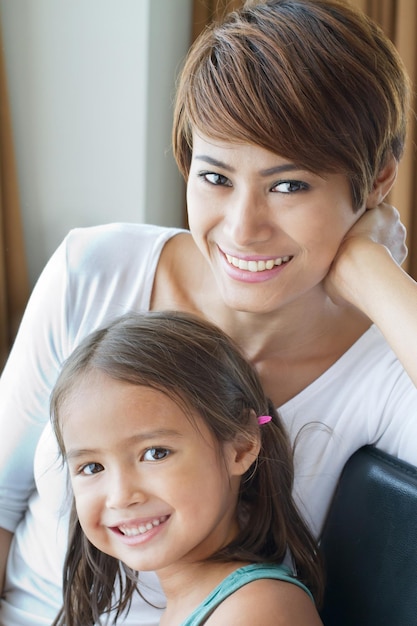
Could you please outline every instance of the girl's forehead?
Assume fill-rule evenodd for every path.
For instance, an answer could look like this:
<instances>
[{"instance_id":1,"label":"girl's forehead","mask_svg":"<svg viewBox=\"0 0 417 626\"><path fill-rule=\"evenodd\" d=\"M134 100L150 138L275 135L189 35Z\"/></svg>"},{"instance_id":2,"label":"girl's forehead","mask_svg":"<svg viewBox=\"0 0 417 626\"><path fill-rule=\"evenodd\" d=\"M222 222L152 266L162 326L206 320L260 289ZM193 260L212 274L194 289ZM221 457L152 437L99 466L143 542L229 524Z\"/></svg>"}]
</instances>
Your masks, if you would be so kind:
<instances>
[{"instance_id":1,"label":"girl's forehead","mask_svg":"<svg viewBox=\"0 0 417 626\"><path fill-rule=\"evenodd\" d=\"M204 421L201 415L184 399L174 392L115 378L99 370L92 370L85 376L80 376L67 393L61 409L61 415L63 422L80 419L84 421L96 419L105 424L107 418L110 427L119 428L129 420L138 424L177 424L187 428L191 427L198 430L204 429Z\"/></svg>"},{"instance_id":2,"label":"girl's forehead","mask_svg":"<svg viewBox=\"0 0 417 626\"><path fill-rule=\"evenodd\" d=\"M93 451L106 455L131 455L150 446L171 447L175 450L207 449L218 450L215 438L201 416L196 412L187 411L175 401L162 392L148 387L123 383L108 378L104 387L98 384L88 386L84 384L78 394L68 399L62 415L61 431L67 458L78 458L82 454Z\"/></svg>"}]
</instances>

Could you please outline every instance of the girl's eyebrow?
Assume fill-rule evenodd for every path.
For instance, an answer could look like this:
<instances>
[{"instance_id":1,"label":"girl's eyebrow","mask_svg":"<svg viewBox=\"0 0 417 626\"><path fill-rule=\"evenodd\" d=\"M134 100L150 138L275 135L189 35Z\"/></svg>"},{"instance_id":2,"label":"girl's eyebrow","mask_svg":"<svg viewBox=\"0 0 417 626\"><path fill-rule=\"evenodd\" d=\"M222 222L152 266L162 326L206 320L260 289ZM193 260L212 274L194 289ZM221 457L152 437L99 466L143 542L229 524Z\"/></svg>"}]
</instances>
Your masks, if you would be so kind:
<instances>
[{"instance_id":1,"label":"girl's eyebrow","mask_svg":"<svg viewBox=\"0 0 417 626\"><path fill-rule=\"evenodd\" d=\"M259 171L260 175L265 177L277 174L279 174L291 171L302 170L299 166L293 163L284 163L284 164L265 169ZM223 162L208 155L195 155L194 158L205 162L216 167L223 169L232 173L233 173L237 170L235 168Z\"/></svg>"},{"instance_id":2,"label":"girl's eyebrow","mask_svg":"<svg viewBox=\"0 0 417 626\"><path fill-rule=\"evenodd\" d=\"M157 439L161 437L165 438L178 439L184 436L180 432L170 429L156 429L156 430L135 434L127 438L123 443L127 446L136 443L142 443L148 440ZM85 456L97 454L103 450L99 448L71 448L66 451L65 456L67 460L72 459L76 459Z\"/></svg>"}]
</instances>

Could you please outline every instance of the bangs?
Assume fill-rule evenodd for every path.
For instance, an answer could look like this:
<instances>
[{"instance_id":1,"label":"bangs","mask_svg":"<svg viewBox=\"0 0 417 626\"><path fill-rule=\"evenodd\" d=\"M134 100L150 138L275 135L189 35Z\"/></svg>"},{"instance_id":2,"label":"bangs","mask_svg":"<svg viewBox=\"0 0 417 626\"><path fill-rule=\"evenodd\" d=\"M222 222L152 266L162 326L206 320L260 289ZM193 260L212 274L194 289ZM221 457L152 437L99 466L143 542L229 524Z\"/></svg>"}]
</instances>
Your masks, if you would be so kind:
<instances>
[{"instance_id":1,"label":"bangs","mask_svg":"<svg viewBox=\"0 0 417 626\"><path fill-rule=\"evenodd\" d=\"M405 137L409 82L402 62L394 46L377 26L351 7L335 2L307 2L303 0L269 0L232 13L221 23L210 26L202 33L191 48L179 81L174 115L173 142L174 155L183 176L187 180L191 159L193 130L217 140L258 145L292 162L298 166L318 174L338 173L347 177L351 185L354 210L360 207L372 187L376 176L392 154L397 161L401 157Z\"/></svg>"}]
</instances>

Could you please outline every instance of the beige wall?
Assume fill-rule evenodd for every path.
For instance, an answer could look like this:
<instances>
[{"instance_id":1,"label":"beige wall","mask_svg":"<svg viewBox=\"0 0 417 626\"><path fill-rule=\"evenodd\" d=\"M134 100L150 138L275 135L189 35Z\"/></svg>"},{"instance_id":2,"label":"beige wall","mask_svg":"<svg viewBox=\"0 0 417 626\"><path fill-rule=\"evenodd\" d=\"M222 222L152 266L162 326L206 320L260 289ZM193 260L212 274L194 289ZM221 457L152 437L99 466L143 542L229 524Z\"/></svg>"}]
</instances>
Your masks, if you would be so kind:
<instances>
[{"instance_id":1,"label":"beige wall","mask_svg":"<svg viewBox=\"0 0 417 626\"><path fill-rule=\"evenodd\" d=\"M31 285L36 279L50 255L71 227L115 221L144 221L170 225L181 224L183 217L183 184L170 152L171 108L176 71L189 46L191 33L191 0L16 0L0 0L0 12L12 118L12 124L21 206Z\"/></svg>"}]
</instances>

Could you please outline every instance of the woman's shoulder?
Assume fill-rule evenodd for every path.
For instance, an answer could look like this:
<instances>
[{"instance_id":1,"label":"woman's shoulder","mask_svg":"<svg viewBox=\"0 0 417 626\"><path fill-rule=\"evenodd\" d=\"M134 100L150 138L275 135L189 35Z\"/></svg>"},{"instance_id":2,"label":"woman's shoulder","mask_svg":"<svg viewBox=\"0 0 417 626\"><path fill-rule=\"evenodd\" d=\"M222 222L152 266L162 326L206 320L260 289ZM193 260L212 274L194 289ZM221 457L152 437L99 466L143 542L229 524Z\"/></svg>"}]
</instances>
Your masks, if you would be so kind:
<instances>
[{"instance_id":1,"label":"woman's shoulder","mask_svg":"<svg viewBox=\"0 0 417 626\"><path fill-rule=\"evenodd\" d=\"M70 232L51 261L45 274L47 286L61 289L61 303L65 310L66 328L71 339L68 344L72 347L83 336L107 320L131 310L141 310L149 308L154 277L161 253L166 243L184 230L144 224L114 223L91 227L75 229Z\"/></svg>"},{"instance_id":2,"label":"woman's shoulder","mask_svg":"<svg viewBox=\"0 0 417 626\"><path fill-rule=\"evenodd\" d=\"M156 270L152 298L152 308L157 310L168 309L177 309L204 316L207 310L206 303L207 293L212 300L215 287L213 275L209 265L206 261L197 245L188 231L180 231L180 236L171 238L163 248Z\"/></svg>"},{"instance_id":3,"label":"woman's shoulder","mask_svg":"<svg viewBox=\"0 0 417 626\"><path fill-rule=\"evenodd\" d=\"M159 253L164 244L177 234L185 231L179 228L172 228L149 224L123 223L111 223L100 225L73 229L68 234L64 241L67 257L71 261L79 263L83 260L93 261L102 258L108 258L114 255L119 259L131 254L133 250L135 254L143 256L155 253Z\"/></svg>"}]
</instances>

